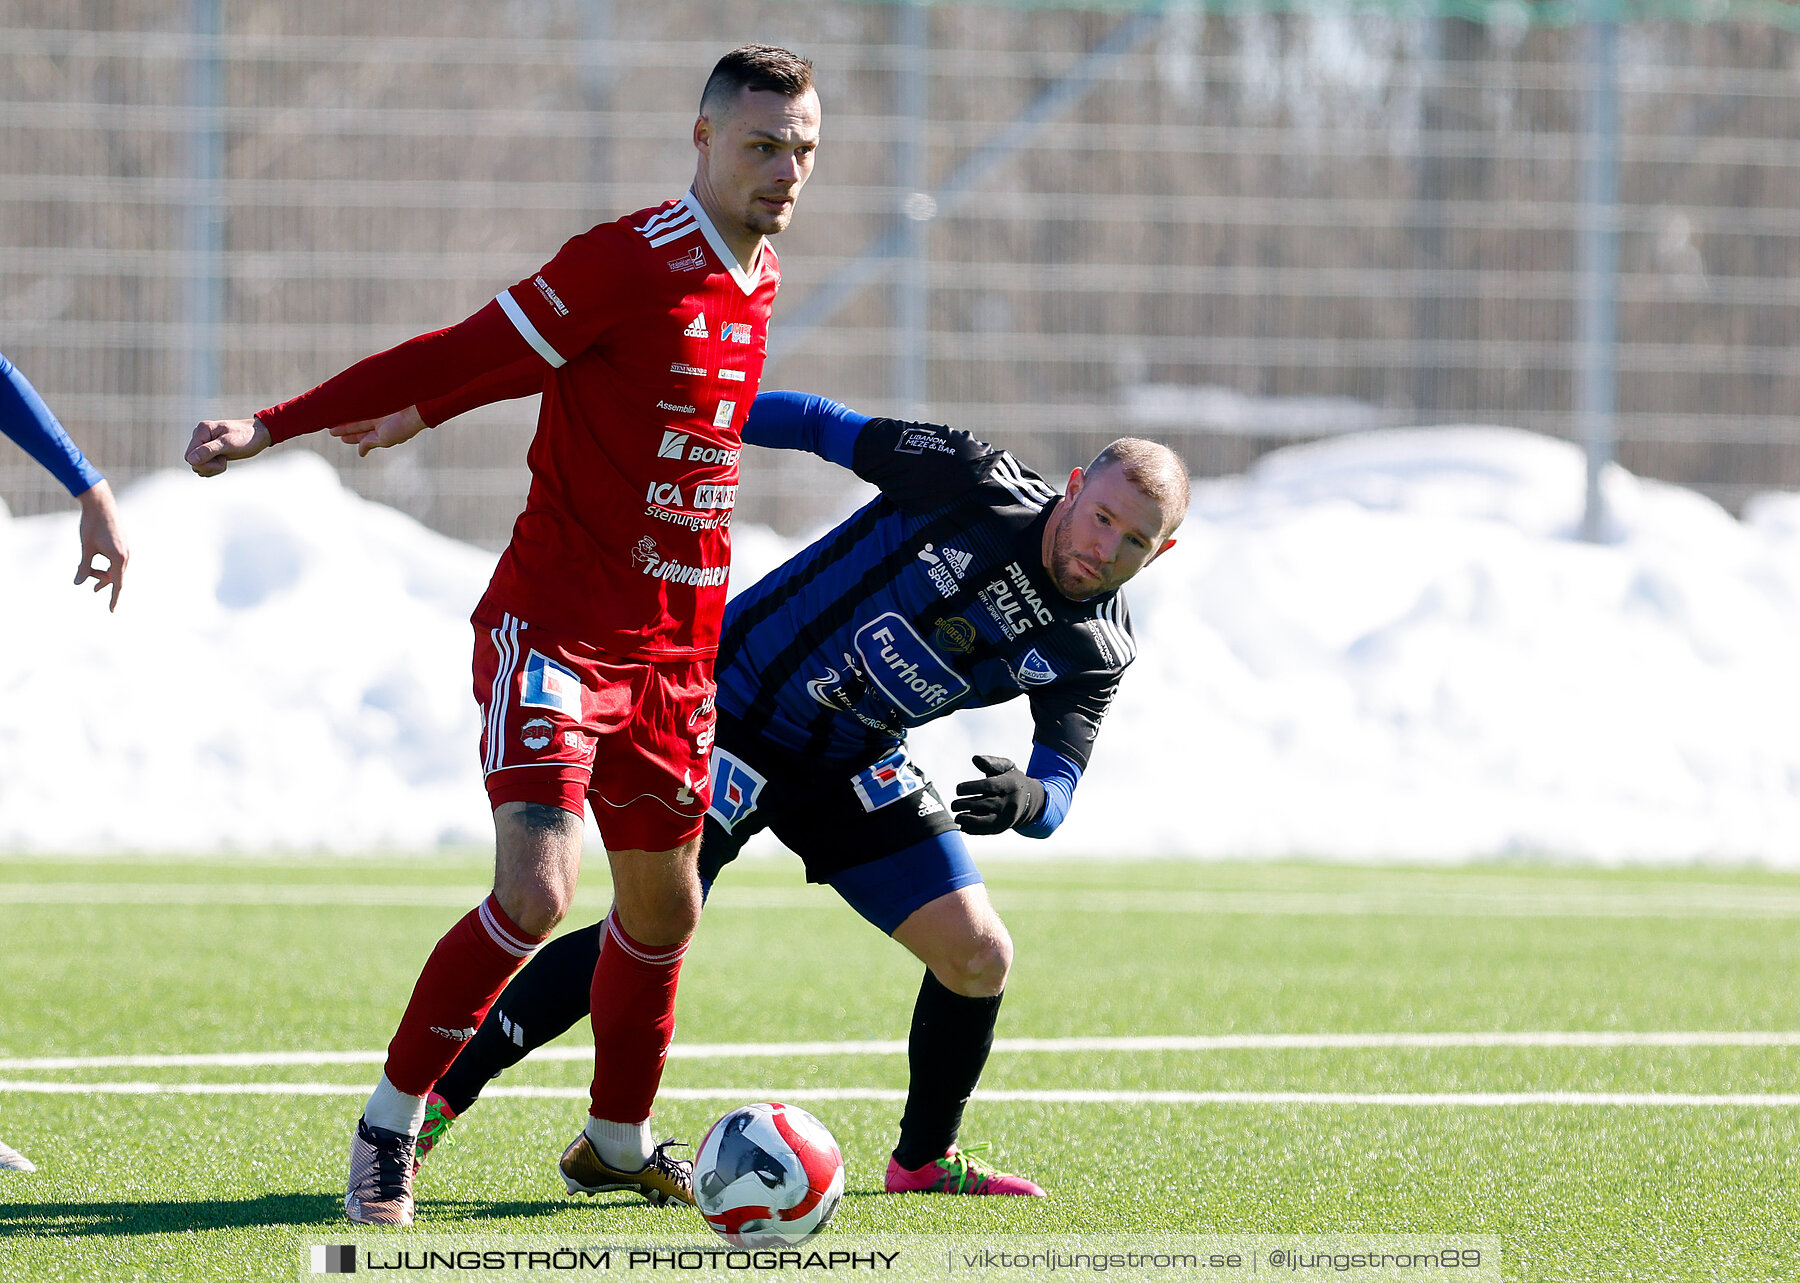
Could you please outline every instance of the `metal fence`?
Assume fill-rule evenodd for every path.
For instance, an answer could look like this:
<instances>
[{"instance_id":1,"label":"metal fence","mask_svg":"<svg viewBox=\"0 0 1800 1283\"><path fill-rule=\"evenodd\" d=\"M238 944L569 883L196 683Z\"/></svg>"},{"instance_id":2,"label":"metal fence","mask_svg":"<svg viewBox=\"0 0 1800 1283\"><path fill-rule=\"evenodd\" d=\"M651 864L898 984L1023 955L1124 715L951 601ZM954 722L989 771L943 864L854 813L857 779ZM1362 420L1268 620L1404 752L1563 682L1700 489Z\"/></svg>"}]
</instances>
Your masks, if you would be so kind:
<instances>
[{"instance_id":1,"label":"metal fence","mask_svg":"<svg viewBox=\"0 0 1800 1283\"><path fill-rule=\"evenodd\" d=\"M972 428L1056 472L1126 430L1170 439L1201 474L1238 470L1274 444L1366 427L1492 421L1570 437L1577 429L1584 58L1580 31L1531 23L1528 5L1491 6L1486 20L1364 12L1147 14L805 2L617 4L610 0L313 0L70 5L59 0L0 0L0 342L115 483L170 465L202 413L242 414L303 389L370 351L461 319L590 225L680 192L693 171L688 136L703 76L723 50L751 38L796 46L815 60L827 119L817 172L780 247L786 279L766 382ZM1733 505L1756 489L1800 486L1800 35L1752 23L1639 22L1622 30L1616 341L1618 455L1632 469L1692 484ZM453 534L497 546L522 500L533 402L485 410L368 462L321 442L354 486ZM751 452L740 518L801 529L841 510L851 490L796 462ZM0 446L0 498L21 515L67 502L22 455Z\"/></svg>"}]
</instances>

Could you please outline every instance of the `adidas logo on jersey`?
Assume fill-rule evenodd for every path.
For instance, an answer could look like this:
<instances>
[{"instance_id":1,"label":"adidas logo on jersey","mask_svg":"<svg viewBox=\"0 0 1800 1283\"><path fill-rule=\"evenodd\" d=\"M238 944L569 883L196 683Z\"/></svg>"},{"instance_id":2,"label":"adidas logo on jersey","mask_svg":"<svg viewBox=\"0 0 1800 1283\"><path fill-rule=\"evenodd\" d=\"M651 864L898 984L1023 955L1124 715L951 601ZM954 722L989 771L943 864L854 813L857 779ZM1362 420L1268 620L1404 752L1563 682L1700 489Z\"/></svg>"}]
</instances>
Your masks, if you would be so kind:
<instances>
[{"instance_id":1,"label":"adidas logo on jersey","mask_svg":"<svg viewBox=\"0 0 1800 1283\"><path fill-rule=\"evenodd\" d=\"M706 339L710 337L703 311L695 317L683 331L683 337Z\"/></svg>"},{"instance_id":2,"label":"adidas logo on jersey","mask_svg":"<svg viewBox=\"0 0 1800 1283\"><path fill-rule=\"evenodd\" d=\"M948 562L958 579L965 577L973 559L972 554L945 545L943 552L944 560Z\"/></svg>"}]
</instances>

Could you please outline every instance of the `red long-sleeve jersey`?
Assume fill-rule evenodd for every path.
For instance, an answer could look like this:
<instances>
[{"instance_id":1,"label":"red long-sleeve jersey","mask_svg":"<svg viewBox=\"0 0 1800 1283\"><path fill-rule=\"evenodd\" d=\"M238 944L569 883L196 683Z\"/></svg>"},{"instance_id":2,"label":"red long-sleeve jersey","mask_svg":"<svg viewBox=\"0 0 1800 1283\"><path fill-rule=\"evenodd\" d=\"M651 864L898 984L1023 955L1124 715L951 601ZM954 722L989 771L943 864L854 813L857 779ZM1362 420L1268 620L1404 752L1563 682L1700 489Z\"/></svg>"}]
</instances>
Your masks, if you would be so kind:
<instances>
[{"instance_id":1,"label":"red long-sleeve jersey","mask_svg":"<svg viewBox=\"0 0 1800 1283\"><path fill-rule=\"evenodd\" d=\"M549 263L464 322L373 356L307 393L258 414L276 440L425 403L464 407L533 391L530 360L537 360L543 400L528 460L532 476L529 497L477 613L490 619L506 612L620 658L705 658L716 651L729 567L729 523L736 496L742 425L761 381L771 306L779 284L779 260L764 242L749 272L741 268L692 194L575 236Z\"/></svg>"}]
</instances>

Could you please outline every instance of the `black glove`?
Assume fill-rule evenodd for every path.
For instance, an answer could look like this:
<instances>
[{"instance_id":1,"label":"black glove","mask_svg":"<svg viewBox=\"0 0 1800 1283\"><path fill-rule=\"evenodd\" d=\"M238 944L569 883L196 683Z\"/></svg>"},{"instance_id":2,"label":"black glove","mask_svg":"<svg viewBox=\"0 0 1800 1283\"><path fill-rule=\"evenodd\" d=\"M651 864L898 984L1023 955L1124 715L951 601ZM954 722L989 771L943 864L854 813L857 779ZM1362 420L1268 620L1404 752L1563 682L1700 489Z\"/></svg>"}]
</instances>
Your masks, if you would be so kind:
<instances>
[{"instance_id":1,"label":"black glove","mask_svg":"<svg viewBox=\"0 0 1800 1283\"><path fill-rule=\"evenodd\" d=\"M977 835L996 834L1034 820L1042 814L1046 798L1045 787L1006 758L976 754L971 760L987 778L959 783L952 807L961 831Z\"/></svg>"}]
</instances>

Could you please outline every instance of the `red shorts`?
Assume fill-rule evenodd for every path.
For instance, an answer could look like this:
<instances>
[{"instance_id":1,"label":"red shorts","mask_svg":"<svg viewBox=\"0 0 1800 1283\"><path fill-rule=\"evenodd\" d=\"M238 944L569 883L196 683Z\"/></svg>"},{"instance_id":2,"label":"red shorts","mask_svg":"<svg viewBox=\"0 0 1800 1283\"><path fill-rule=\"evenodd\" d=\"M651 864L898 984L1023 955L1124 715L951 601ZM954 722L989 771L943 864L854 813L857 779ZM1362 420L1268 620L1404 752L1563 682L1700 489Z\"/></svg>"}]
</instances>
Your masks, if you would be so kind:
<instances>
[{"instance_id":1,"label":"red shorts","mask_svg":"<svg viewBox=\"0 0 1800 1283\"><path fill-rule=\"evenodd\" d=\"M494 808L511 801L557 805L579 815L588 799L608 850L670 850L700 833L709 801L709 762L716 720L712 660L620 661L571 639L531 626L507 613L499 621L475 620L474 694L484 716L481 750L486 786Z\"/></svg>"}]
</instances>

